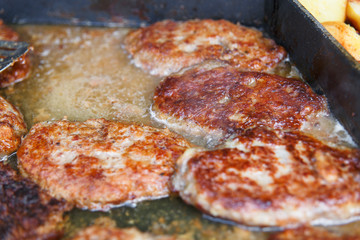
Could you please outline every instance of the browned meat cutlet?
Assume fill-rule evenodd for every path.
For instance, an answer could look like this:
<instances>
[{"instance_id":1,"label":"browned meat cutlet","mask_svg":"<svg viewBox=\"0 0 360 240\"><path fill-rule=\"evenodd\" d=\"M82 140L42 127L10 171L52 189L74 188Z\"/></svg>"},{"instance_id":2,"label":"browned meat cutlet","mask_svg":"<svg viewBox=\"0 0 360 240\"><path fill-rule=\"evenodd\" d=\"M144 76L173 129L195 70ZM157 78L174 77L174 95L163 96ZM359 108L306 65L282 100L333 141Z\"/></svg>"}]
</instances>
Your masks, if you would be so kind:
<instances>
[{"instance_id":1,"label":"browned meat cutlet","mask_svg":"<svg viewBox=\"0 0 360 240\"><path fill-rule=\"evenodd\" d=\"M333 147L311 137L295 131L283 132L279 130L269 130L262 128L248 129L244 134L227 143L223 149L209 151L199 148L188 149L177 162L177 169L173 179L174 190L180 192L180 196L184 201L197 207L212 216L231 220L242 224L254 226L296 226L300 224L319 224L323 225L340 223L359 217L360 213L360 150L342 147Z\"/></svg>"},{"instance_id":2,"label":"browned meat cutlet","mask_svg":"<svg viewBox=\"0 0 360 240\"><path fill-rule=\"evenodd\" d=\"M288 229L278 233L274 233L270 235L269 240L360 240L360 237L356 234L350 232L346 233L341 233L328 230L321 228L316 228L308 226L304 226L299 228L293 229Z\"/></svg>"},{"instance_id":3,"label":"browned meat cutlet","mask_svg":"<svg viewBox=\"0 0 360 240\"><path fill-rule=\"evenodd\" d=\"M175 240L175 238L168 236L155 236L151 234L147 233L143 233L135 228L129 228L123 229L112 227L106 227L93 225L82 230L71 240L102 240L106 239L117 240Z\"/></svg>"},{"instance_id":4,"label":"browned meat cutlet","mask_svg":"<svg viewBox=\"0 0 360 240\"><path fill-rule=\"evenodd\" d=\"M190 138L195 138L194 142L203 145L212 146L236 132L257 126L264 126L276 129L291 129L296 130L300 129L305 121L314 121L320 113L328 113L327 105L324 97L317 95L307 84L300 80L285 78L279 76L256 72L243 72L231 66L218 62L210 61L192 67L166 77L157 88L154 95L154 102L152 108L152 116L162 122L170 129Z\"/></svg>"},{"instance_id":5,"label":"browned meat cutlet","mask_svg":"<svg viewBox=\"0 0 360 240\"><path fill-rule=\"evenodd\" d=\"M8 87L9 86L24 79L29 75L30 71L30 61L28 55L23 55L25 56L20 57L13 65L4 70L5 71L0 72L0 88ZM15 41L19 41L19 35L14 31L10 28L4 24L2 20L0 20L0 40Z\"/></svg>"},{"instance_id":6,"label":"browned meat cutlet","mask_svg":"<svg viewBox=\"0 0 360 240\"><path fill-rule=\"evenodd\" d=\"M43 191L35 184L29 180L21 177L12 169L7 165L0 161L0 239L5 240L15 240L24 239L28 240L43 239L59 239L62 235L63 231L62 227L63 221L63 216L64 212L70 209L70 206L63 201L51 197Z\"/></svg>"},{"instance_id":7,"label":"browned meat cutlet","mask_svg":"<svg viewBox=\"0 0 360 240\"><path fill-rule=\"evenodd\" d=\"M1 158L17 150L19 146L21 141L21 137L26 133L27 129L22 115L14 106L4 99L5 98L0 97L0 158Z\"/></svg>"},{"instance_id":8,"label":"browned meat cutlet","mask_svg":"<svg viewBox=\"0 0 360 240\"><path fill-rule=\"evenodd\" d=\"M165 20L143 28L138 29L129 33L125 39L125 49L132 55L135 65L147 71L154 75L164 76L205 60L222 60L240 69L245 70L265 71L274 67L286 57L286 51L272 40L264 37L260 31L229 22L225 20L214 20L206 19L204 20L191 20L183 22L177 22L169 20Z\"/></svg>"},{"instance_id":9,"label":"browned meat cutlet","mask_svg":"<svg viewBox=\"0 0 360 240\"><path fill-rule=\"evenodd\" d=\"M118 122L101 119L95 119L82 122L57 121L53 122L44 122L34 125L24 140L17 153L20 170L52 195L58 198L61 197L81 208L107 210L111 207L125 203L168 196L170 176L173 174L175 161L188 146L186 141L168 131L145 126L127 125Z\"/></svg>"}]
</instances>

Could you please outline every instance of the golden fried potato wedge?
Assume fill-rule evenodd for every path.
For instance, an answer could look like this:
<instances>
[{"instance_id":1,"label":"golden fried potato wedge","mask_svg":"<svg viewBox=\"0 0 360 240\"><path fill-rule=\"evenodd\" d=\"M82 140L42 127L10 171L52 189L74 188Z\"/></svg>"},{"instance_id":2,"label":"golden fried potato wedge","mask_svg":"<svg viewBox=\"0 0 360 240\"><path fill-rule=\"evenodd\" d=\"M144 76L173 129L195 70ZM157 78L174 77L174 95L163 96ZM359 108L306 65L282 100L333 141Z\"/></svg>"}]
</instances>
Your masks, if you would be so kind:
<instances>
[{"instance_id":1,"label":"golden fried potato wedge","mask_svg":"<svg viewBox=\"0 0 360 240\"><path fill-rule=\"evenodd\" d=\"M300 3L316 18L319 22L336 21L345 22L346 12L347 0L299 0Z\"/></svg>"},{"instance_id":2,"label":"golden fried potato wedge","mask_svg":"<svg viewBox=\"0 0 360 240\"><path fill-rule=\"evenodd\" d=\"M323 25L334 37L357 61L360 61L360 37L359 35L353 27L349 25L342 22L324 22Z\"/></svg>"},{"instance_id":3,"label":"golden fried potato wedge","mask_svg":"<svg viewBox=\"0 0 360 240\"><path fill-rule=\"evenodd\" d=\"M346 15L347 18L350 23L359 31L360 31L360 0L348 0Z\"/></svg>"}]
</instances>

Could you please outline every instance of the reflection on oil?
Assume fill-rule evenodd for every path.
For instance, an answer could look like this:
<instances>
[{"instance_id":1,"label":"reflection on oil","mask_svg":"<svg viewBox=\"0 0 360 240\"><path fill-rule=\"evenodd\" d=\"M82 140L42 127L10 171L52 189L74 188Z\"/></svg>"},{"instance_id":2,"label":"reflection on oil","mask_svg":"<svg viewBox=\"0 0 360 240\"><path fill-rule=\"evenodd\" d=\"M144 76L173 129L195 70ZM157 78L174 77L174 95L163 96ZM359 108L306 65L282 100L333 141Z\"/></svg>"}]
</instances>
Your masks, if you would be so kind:
<instances>
[{"instance_id":1,"label":"reflection on oil","mask_svg":"<svg viewBox=\"0 0 360 240\"><path fill-rule=\"evenodd\" d=\"M24 115L29 127L35 123L41 121L66 118L70 120L83 120L102 117L108 119L115 119L127 122L139 122L147 124L151 124L148 112L154 90L159 79L151 76L138 69L131 64L126 53L122 50L121 41L129 29L96 29L75 27L23 26L18 26L16 30L28 38L34 47L34 51L31 56L33 64L31 77L25 81L5 90L5 94L10 101L20 108Z\"/></svg>"}]
</instances>

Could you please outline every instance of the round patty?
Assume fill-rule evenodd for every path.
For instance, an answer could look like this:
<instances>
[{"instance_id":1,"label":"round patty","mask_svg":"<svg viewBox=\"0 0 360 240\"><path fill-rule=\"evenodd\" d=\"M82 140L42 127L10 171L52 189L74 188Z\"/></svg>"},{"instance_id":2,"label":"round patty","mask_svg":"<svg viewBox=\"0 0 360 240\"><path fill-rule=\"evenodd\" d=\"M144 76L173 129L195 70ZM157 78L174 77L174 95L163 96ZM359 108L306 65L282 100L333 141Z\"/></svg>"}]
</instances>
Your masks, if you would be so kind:
<instances>
[{"instance_id":1,"label":"round patty","mask_svg":"<svg viewBox=\"0 0 360 240\"><path fill-rule=\"evenodd\" d=\"M18 175L10 166L0 162L0 235L0 239L5 240L14 240L25 239L29 240L48 239L59 239L63 235L63 231L62 227L64 222L63 215L65 211L70 210L71 206L66 204L64 200L58 200L53 198L39 188L40 187L31 181Z\"/></svg>"},{"instance_id":2,"label":"round patty","mask_svg":"<svg viewBox=\"0 0 360 240\"><path fill-rule=\"evenodd\" d=\"M346 231L346 233L337 232L336 230L327 229L318 227L318 228L313 227L309 226L304 226L294 229L286 229L285 231L276 233L272 233L268 239L269 240L360 240L359 234L355 232L351 231Z\"/></svg>"},{"instance_id":3,"label":"round patty","mask_svg":"<svg viewBox=\"0 0 360 240\"><path fill-rule=\"evenodd\" d=\"M254 29L231 23L225 20L207 20L191 20L183 22L177 22L169 20L165 20L143 28L138 29L129 33L125 39L125 48L132 56L136 66L150 72L150 74L164 76L188 66L199 63L205 60L223 60L234 66L243 70L249 70L264 71L272 68L286 57L286 51L272 40L264 37L260 31Z\"/></svg>"},{"instance_id":4,"label":"round patty","mask_svg":"<svg viewBox=\"0 0 360 240\"><path fill-rule=\"evenodd\" d=\"M324 225L338 223L351 220L360 215L360 150L341 147L332 147L323 142L295 131L285 132L260 128L248 129L244 134L231 141L227 142L225 148L210 151L194 148L187 150L177 162L177 169L173 179L173 185L174 191L178 191L184 201L197 207L212 216L231 220L242 224L256 226L294 226L300 224L319 224Z\"/></svg>"},{"instance_id":5,"label":"round patty","mask_svg":"<svg viewBox=\"0 0 360 240\"><path fill-rule=\"evenodd\" d=\"M29 75L30 69L30 61L28 56L24 55L16 60L16 62L0 73L0 88L3 88L13 84L13 83L18 82L24 79ZM13 41L19 41L19 35L14 31L10 28L5 25L1 19L0 22L0 40Z\"/></svg>"},{"instance_id":6,"label":"round patty","mask_svg":"<svg viewBox=\"0 0 360 240\"><path fill-rule=\"evenodd\" d=\"M170 132L145 126L129 125L102 119L94 119L83 122L70 122L65 120L52 122L44 122L34 125L24 140L17 153L20 170L49 192L53 196L64 199L82 208L106 210L113 206L125 203L162 197L169 195L169 180L174 170L175 161L188 146L187 142Z\"/></svg>"},{"instance_id":7,"label":"round patty","mask_svg":"<svg viewBox=\"0 0 360 240\"><path fill-rule=\"evenodd\" d=\"M27 129L22 115L14 106L4 99L5 98L0 97L0 158L1 158L17 150L19 146L21 141L21 137L26 133Z\"/></svg>"},{"instance_id":8,"label":"round patty","mask_svg":"<svg viewBox=\"0 0 360 240\"><path fill-rule=\"evenodd\" d=\"M276 129L300 129L304 121L315 121L319 113L328 113L325 98L314 93L310 87L301 80L285 78L279 76L256 72L242 72L235 68L216 61L209 61L184 70L164 78L155 91L152 113L153 117L162 122L172 130L194 139L195 143L210 146L238 131L258 126L265 126Z\"/></svg>"},{"instance_id":9,"label":"round patty","mask_svg":"<svg viewBox=\"0 0 360 240\"><path fill-rule=\"evenodd\" d=\"M99 226L93 225L82 230L71 240L103 240L107 239L116 240L176 240L172 237L162 236L154 236L148 233L143 233L135 228L128 228L122 229L113 227Z\"/></svg>"}]
</instances>

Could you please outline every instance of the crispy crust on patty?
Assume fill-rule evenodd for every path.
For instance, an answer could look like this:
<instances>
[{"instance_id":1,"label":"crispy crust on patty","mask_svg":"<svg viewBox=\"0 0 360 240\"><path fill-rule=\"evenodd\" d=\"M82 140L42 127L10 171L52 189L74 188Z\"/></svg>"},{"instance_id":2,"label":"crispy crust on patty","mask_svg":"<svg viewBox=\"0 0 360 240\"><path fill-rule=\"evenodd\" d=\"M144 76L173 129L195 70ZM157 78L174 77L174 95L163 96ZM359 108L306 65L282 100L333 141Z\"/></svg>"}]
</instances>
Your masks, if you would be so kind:
<instances>
[{"instance_id":1,"label":"crispy crust on patty","mask_svg":"<svg viewBox=\"0 0 360 240\"><path fill-rule=\"evenodd\" d=\"M282 232L276 233L270 235L269 240L324 240L360 240L360 236L356 235L356 233L350 232L345 233L341 233L324 229L322 228L318 228L307 226L303 226L295 229L288 229Z\"/></svg>"},{"instance_id":2,"label":"crispy crust on patty","mask_svg":"<svg viewBox=\"0 0 360 240\"><path fill-rule=\"evenodd\" d=\"M22 115L14 106L4 99L5 98L0 97L0 157L3 157L17 150L19 146L21 141L21 137L26 133L27 129Z\"/></svg>"},{"instance_id":3,"label":"crispy crust on patty","mask_svg":"<svg viewBox=\"0 0 360 240\"><path fill-rule=\"evenodd\" d=\"M210 215L234 221L242 224L258 226L292 226L300 224L320 224L327 225L349 220L359 216L360 212L360 150L341 147L333 147L311 137L295 131L285 132L260 128L248 129L244 134L231 141L227 142L225 148L209 151L202 149L189 149L178 160L176 173L173 178L173 186L175 191L179 191L183 200L198 207Z\"/></svg>"},{"instance_id":4,"label":"crispy crust on patty","mask_svg":"<svg viewBox=\"0 0 360 240\"><path fill-rule=\"evenodd\" d=\"M155 91L152 112L153 116L172 130L190 137L196 138L196 141L205 141L200 143L210 146L233 133L257 126L264 126L277 129L300 129L304 121L314 121L319 113L328 113L325 98L314 93L310 87L301 80L285 78L279 76L256 72L242 72L235 68L219 62L209 61L181 71L164 78Z\"/></svg>"},{"instance_id":5,"label":"crispy crust on patty","mask_svg":"<svg viewBox=\"0 0 360 240\"><path fill-rule=\"evenodd\" d=\"M51 197L43 191L35 184L29 180L21 177L12 169L7 165L0 163L0 239L7 240L30 239L58 239L62 234L62 229L63 215L64 211L69 210L70 206L63 201Z\"/></svg>"},{"instance_id":6,"label":"crispy crust on patty","mask_svg":"<svg viewBox=\"0 0 360 240\"><path fill-rule=\"evenodd\" d=\"M176 240L172 237L162 236L154 236L148 233L143 233L135 228L129 228L123 229L112 227L106 227L93 225L82 230L71 240L101 240L105 239L118 240Z\"/></svg>"},{"instance_id":7,"label":"crispy crust on patty","mask_svg":"<svg viewBox=\"0 0 360 240\"><path fill-rule=\"evenodd\" d=\"M205 60L222 60L243 70L265 71L270 69L286 57L286 51L272 40L264 37L260 31L229 22L225 20L214 20L206 19L204 20L190 20L183 22L177 22L169 20L165 20L143 28L138 29L129 33L125 39L125 49L132 55L135 65L149 72L154 75L164 76L181 69L201 62Z\"/></svg>"},{"instance_id":8,"label":"crispy crust on patty","mask_svg":"<svg viewBox=\"0 0 360 240\"><path fill-rule=\"evenodd\" d=\"M18 157L20 170L57 198L61 197L83 208L106 210L115 205L119 205L128 202L163 197L169 195L169 181L174 169L175 161L188 146L186 141L170 132L145 126L127 125L117 122L100 119L95 119L82 122L57 121L53 122L45 122L34 125L24 140L17 153Z\"/></svg>"},{"instance_id":9,"label":"crispy crust on patty","mask_svg":"<svg viewBox=\"0 0 360 240\"><path fill-rule=\"evenodd\" d=\"M8 68L1 72L0 73L0 88L3 88L11 85L16 82L22 81L24 79L29 75L30 71L30 62L29 58L25 53L25 55L19 58L13 65L8 67ZM19 41L19 35L14 31L10 28L5 25L1 19L0 22L0 40L15 41Z\"/></svg>"}]
</instances>

